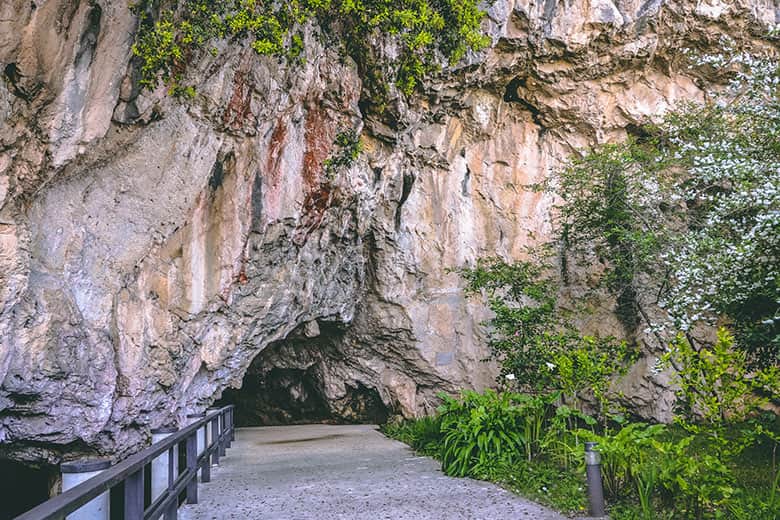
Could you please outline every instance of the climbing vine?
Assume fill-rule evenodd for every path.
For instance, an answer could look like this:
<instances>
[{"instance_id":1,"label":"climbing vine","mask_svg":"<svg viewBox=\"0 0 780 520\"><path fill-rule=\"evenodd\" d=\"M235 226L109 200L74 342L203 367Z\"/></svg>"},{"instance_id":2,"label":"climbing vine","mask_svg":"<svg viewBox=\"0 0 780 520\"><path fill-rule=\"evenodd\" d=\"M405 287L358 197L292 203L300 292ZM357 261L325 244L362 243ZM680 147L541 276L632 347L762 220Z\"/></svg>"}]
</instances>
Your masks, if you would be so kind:
<instances>
[{"instance_id":1,"label":"climbing vine","mask_svg":"<svg viewBox=\"0 0 780 520\"><path fill-rule=\"evenodd\" d=\"M400 90L407 94L412 92L424 74L436 69L443 58L454 64L470 50L479 50L490 41L480 30L482 15L475 0L298 0L283 2L273 2L258 0L161 0L142 0L132 7L141 19L133 51L140 61L141 85L151 88L163 82L172 94L190 95L194 92L182 84L186 64L195 53L205 50L218 54L217 40L247 41L258 54L275 56L292 61L300 60L305 46L303 28L309 21L317 24L364 66L366 77L376 79L382 76L377 70L381 64L366 63L367 47L387 36L392 37L400 49L396 57L387 63Z\"/></svg>"},{"instance_id":2,"label":"climbing vine","mask_svg":"<svg viewBox=\"0 0 780 520\"><path fill-rule=\"evenodd\" d=\"M664 174L665 162L660 160L653 147L655 143L630 140L626 143L605 145L580 158L574 160L554 177L552 188L560 197L557 220L560 240L567 254L580 261L592 262L592 254L604 263L603 282L616 298L618 316L628 331L632 331L640 321L638 295L641 274L655 271L657 266L656 257L665 238L663 228L658 226L659 219L669 217L661 209L667 180Z\"/></svg>"}]
</instances>

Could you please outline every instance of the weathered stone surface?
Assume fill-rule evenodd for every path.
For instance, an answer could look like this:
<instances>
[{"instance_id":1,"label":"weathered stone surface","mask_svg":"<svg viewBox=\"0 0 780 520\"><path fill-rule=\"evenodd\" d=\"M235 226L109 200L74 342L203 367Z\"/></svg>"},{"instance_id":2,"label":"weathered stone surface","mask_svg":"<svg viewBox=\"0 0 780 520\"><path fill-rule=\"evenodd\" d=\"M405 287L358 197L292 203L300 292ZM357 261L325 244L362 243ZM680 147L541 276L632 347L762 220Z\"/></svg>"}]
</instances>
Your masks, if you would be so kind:
<instances>
[{"instance_id":1,"label":"weathered stone surface","mask_svg":"<svg viewBox=\"0 0 780 520\"><path fill-rule=\"evenodd\" d=\"M496 367L487 362L480 322L488 316L480 302L464 298L457 275L446 270L488 255L521 257L525 246L549 236L550 197L522 189L541 180L579 148L623 136L680 100L702 98L704 88L718 82L716 71L688 69L680 49L717 50L722 34L731 34L740 44L760 48L762 28L776 21L776 6L768 0L675 2L628 0L496 1L485 23L494 45L434 78L412 99L394 99L395 128L358 108L362 86L354 64L322 45L312 27L306 40L305 65L285 65L235 45L214 57L206 53L186 73L199 92L194 101L183 104L159 91L142 93L134 83L130 49L136 22L124 2L74 0L10 1L0 6L0 198L0 447L3 457L51 461L88 450L120 455L139 446L150 430L208 406L225 388L238 386L252 361L267 348L253 370L314 371L319 392L334 417L357 418L353 388L378 396L389 412L412 415L433 409L436 391L491 385ZM363 128L364 153L353 167L329 181L322 170L337 132ZM640 413L665 417L663 375L653 376L643 359L625 385L636 394ZM605 329L620 327L605 317ZM292 397L303 395L289 382Z\"/></svg>"}]
</instances>

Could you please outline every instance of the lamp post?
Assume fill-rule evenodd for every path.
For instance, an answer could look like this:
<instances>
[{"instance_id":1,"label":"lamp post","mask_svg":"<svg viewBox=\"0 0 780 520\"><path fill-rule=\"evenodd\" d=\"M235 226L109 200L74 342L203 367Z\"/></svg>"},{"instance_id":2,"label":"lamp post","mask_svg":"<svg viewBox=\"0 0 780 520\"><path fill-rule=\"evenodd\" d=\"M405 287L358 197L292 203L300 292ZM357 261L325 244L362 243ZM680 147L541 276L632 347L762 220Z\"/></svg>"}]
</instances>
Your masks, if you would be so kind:
<instances>
[{"instance_id":1,"label":"lamp post","mask_svg":"<svg viewBox=\"0 0 780 520\"><path fill-rule=\"evenodd\" d=\"M593 442L585 442L585 456L588 496L590 508L590 515L594 517L602 517L606 515L601 472L601 464L600 453L595 450L597 443Z\"/></svg>"}]
</instances>

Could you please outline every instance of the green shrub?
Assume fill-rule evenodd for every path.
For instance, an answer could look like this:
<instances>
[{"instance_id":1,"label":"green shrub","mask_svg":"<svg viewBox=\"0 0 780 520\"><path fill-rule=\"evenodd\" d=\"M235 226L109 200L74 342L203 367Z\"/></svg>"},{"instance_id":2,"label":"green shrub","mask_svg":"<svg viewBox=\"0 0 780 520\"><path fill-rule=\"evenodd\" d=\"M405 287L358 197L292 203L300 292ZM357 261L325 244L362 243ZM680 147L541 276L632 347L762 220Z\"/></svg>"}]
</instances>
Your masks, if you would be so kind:
<instances>
[{"instance_id":1,"label":"green shrub","mask_svg":"<svg viewBox=\"0 0 780 520\"><path fill-rule=\"evenodd\" d=\"M636 353L626 342L614 338L583 335L578 332L558 305L557 282L550 274L551 268L545 261L543 254L531 261L518 261L509 263L497 258L481 258L473 268L462 268L458 270L466 283L465 291L470 295L485 294L494 317L488 320L490 353L501 365L500 381L505 384L507 375L519 390L542 394L558 391L573 404L577 405L585 392L595 396L603 411L607 411L610 401L608 391L613 379L624 372Z\"/></svg>"},{"instance_id":2,"label":"green shrub","mask_svg":"<svg viewBox=\"0 0 780 520\"><path fill-rule=\"evenodd\" d=\"M693 520L726 518L760 520L776 520L780 504L780 472L775 472L771 456L776 446L772 437L778 429L777 418L754 418L746 422L728 424L718 431L719 439L704 424L694 431L681 426L611 421L605 430L599 430L593 419L570 407L558 404L557 394L535 397L523 394L467 391L457 398L444 396L438 415L384 426L386 434L410 444L416 451L437 457L448 475L473 477L497 482L528 497L567 512L581 512L585 509L583 440L597 441L602 458L602 475L611 517L615 519L654 520ZM746 435L757 442L746 449L722 448L730 442L743 443Z\"/></svg>"},{"instance_id":3,"label":"green shrub","mask_svg":"<svg viewBox=\"0 0 780 520\"><path fill-rule=\"evenodd\" d=\"M589 433L594 433L597 422L594 418L566 405L557 405L554 415L546 426L544 437L542 441L542 451L547 458L564 468L579 467L583 460L583 441L587 440L579 426L586 426L591 429Z\"/></svg>"},{"instance_id":4,"label":"green shrub","mask_svg":"<svg viewBox=\"0 0 780 520\"><path fill-rule=\"evenodd\" d=\"M653 473L642 469L656 455L654 447L666 430L666 426L659 424L650 425L645 423L637 422L628 424L616 431L608 431L602 435L585 430L581 432L582 439L598 442L598 449L602 456L602 472L605 491L610 497L622 497L639 489L646 490Z\"/></svg>"},{"instance_id":5,"label":"green shrub","mask_svg":"<svg viewBox=\"0 0 780 520\"><path fill-rule=\"evenodd\" d=\"M736 348L733 335L724 328L719 328L716 343L695 348L683 334L678 335L664 359L666 363L672 364L676 370L674 381L678 387L678 422L688 429L693 429L697 423L718 427L726 423L742 421L753 415L773 398L780 398L780 370L777 366L751 370L748 366L747 353Z\"/></svg>"},{"instance_id":6,"label":"green shrub","mask_svg":"<svg viewBox=\"0 0 780 520\"><path fill-rule=\"evenodd\" d=\"M327 179L333 180L340 169L343 169L351 167L362 151L362 147L359 134L354 129L350 129L338 133L333 143L335 152L325 160L323 165Z\"/></svg>"},{"instance_id":7,"label":"green shrub","mask_svg":"<svg viewBox=\"0 0 780 520\"><path fill-rule=\"evenodd\" d=\"M501 456L513 457L522 453L522 441L517 422L519 415L510 393L499 394L488 390L484 394L468 391L464 391L460 400L444 396L444 403L439 409L442 419L441 431L444 435L441 455L443 470L447 475L464 476L471 474L476 466L483 466Z\"/></svg>"},{"instance_id":8,"label":"green shrub","mask_svg":"<svg viewBox=\"0 0 780 520\"><path fill-rule=\"evenodd\" d=\"M735 491L735 483L733 473L723 458L718 456L718 453L707 449L707 443L701 444L701 437L690 436L675 440L656 444L657 457L650 463L657 464L659 473L658 482L670 496L674 497L675 509L686 518L702 519L718 515Z\"/></svg>"}]
</instances>

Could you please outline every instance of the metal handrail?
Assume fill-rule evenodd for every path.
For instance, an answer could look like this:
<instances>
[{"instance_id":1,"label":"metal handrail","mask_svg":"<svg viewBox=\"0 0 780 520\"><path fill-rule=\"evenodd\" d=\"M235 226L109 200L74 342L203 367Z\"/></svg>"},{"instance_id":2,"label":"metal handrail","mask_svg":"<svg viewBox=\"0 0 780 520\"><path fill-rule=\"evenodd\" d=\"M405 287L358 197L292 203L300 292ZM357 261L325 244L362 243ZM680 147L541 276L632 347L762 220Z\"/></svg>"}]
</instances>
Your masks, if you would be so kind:
<instances>
[{"instance_id":1,"label":"metal handrail","mask_svg":"<svg viewBox=\"0 0 780 520\"><path fill-rule=\"evenodd\" d=\"M155 520L164 514L167 519L175 519L179 495L186 491L186 501L190 504L197 504L197 472L201 469L201 482L210 482L210 467L212 462L216 464L235 437L233 415L234 405L229 405L211 413L147 448L129 457L95 476L52 498L14 519L19 520L51 520L63 518L103 493L120 484L124 484L124 505L122 518L129 520ZM144 509L144 468L167 450L168 454L168 487L151 505ZM186 468L175 477L173 469L173 448L184 443L186 447ZM212 428L211 442L204 446L203 452L197 456L197 431L210 424Z\"/></svg>"}]
</instances>

